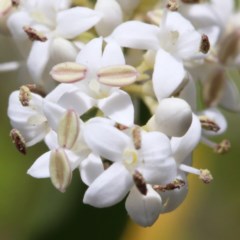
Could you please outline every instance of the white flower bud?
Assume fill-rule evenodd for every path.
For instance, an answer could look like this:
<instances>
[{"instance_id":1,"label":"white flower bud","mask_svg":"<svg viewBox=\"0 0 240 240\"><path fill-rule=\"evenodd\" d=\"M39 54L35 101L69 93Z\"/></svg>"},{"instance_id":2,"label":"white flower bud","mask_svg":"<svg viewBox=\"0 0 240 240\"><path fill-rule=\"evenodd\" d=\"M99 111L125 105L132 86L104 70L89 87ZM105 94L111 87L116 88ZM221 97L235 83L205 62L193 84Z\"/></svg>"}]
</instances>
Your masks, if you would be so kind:
<instances>
[{"instance_id":1,"label":"white flower bud","mask_svg":"<svg viewBox=\"0 0 240 240\"><path fill-rule=\"evenodd\" d=\"M147 126L150 130L156 130L164 133L169 136L181 137L182 136L186 133L190 126L192 121L192 112L190 107L187 102L181 99L177 98L167 98L162 100L161 100L156 110L155 116L152 117L148 123Z\"/></svg>"}]
</instances>

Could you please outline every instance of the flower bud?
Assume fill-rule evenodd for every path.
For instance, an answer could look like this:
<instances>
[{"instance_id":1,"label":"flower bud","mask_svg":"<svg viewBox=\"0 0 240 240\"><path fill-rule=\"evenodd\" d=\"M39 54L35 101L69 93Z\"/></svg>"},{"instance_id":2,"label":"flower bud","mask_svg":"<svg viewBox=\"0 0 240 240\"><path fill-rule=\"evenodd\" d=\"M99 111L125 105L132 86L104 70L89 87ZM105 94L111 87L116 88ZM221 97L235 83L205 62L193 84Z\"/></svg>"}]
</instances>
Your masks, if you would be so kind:
<instances>
[{"instance_id":1,"label":"flower bud","mask_svg":"<svg viewBox=\"0 0 240 240\"><path fill-rule=\"evenodd\" d=\"M50 164L49 166L51 179L52 183L59 191L64 192L69 184L70 184L72 176L72 173L68 158L63 149L60 148L52 151L50 157Z\"/></svg>"},{"instance_id":2,"label":"flower bud","mask_svg":"<svg viewBox=\"0 0 240 240\"><path fill-rule=\"evenodd\" d=\"M187 102L181 99L177 98L168 98L161 100L156 110L155 116L152 117L148 123L147 126L150 130L154 130L162 132L169 136L180 137L184 135L186 133L190 126L192 121L192 112L190 107L187 103Z\"/></svg>"}]
</instances>

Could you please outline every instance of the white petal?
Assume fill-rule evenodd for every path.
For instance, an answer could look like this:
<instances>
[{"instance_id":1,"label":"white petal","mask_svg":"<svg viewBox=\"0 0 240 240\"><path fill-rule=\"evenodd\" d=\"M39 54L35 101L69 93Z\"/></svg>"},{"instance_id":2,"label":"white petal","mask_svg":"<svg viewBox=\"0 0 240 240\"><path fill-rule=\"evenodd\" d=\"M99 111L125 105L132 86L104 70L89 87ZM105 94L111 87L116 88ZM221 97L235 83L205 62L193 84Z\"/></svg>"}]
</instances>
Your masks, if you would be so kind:
<instances>
[{"instance_id":1,"label":"white petal","mask_svg":"<svg viewBox=\"0 0 240 240\"><path fill-rule=\"evenodd\" d=\"M43 79L42 80L42 75L44 71L48 61L49 60L50 48L51 41L49 40L45 42L34 41L31 51L28 58L27 63L28 69L30 74L33 79L33 81L37 84L41 83Z\"/></svg>"},{"instance_id":2,"label":"white petal","mask_svg":"<svg viewBox=\"0 0 240 240\"><path fill-rule=\"evenodd\" d=\"M81 178L84 183L89 186L98 176L104 172L103 162L102 161L100 157L94 154L90 154L89 157L82 162L79 169L80 171Z\"/></svg>"},{"instance_id":3,"label":"white petal","mask_svg":"<svg viewBox=\"0 0 240 240\"><path fill-rule=\"evenodd\" d=\"M122 156L123 151L128 145L130 141L130 138L125 135L125 134L114 127L113 126L102 123L87 123L84 127L83 131L84 133L84 137L87 144L92 150L95 154L96 153L105 158L112 161L120 161Z\"/></svg>"},{"instance_id":4,"label":"white petal","mask_svg":"<svg viewBox=\"0 0 240 240\"><path fill-rule=\"evenodd\" d=\"M30 17L26 12L20 11L21 12L16 12L10 15L7 22L8 28L10 31L23 57L27 57L28 54L32 44L27 35L23 29L24 26L29 26L31 22L31 18Z\"/></svg>"},{"instance_id":5,"label":"white petal","mask_svg":"<svg viewBox=\"0 0 240 240\"><path fill-rule=\"evenodd\" d=\"M101 208L111 206L119 202L124 198L131 187L133 183L132 178L127 169L120 163L114 163L92 183L85 193L84 197L83 202L90 205Z\"/></svg>"},{"instance_id":6,"label":"white petal","mask_svg":"<svg viewBox=\"0 0 240 240\"><path fill-rule=\"evenodd\" d=\"M223 95L220 101L221 106L229 110L237 112L240 112L240 94L237 85L230 79L224 82L226 82L224 90Z\"/></svg>"},{"instance_id":7,"label":"white petal","mask_svg":"<svg viewBox=\"0 0 240 240\"><path fill-rule=\"evenodd\" d=\"M49 166L50 159L50 155L51 151L45 153L37 159L29 169L28 168L27 174L31 175L32 177L39 178L46 178L50 177Z\"/></svg>"},{"instance_id":8,"label":"white petal","mask_svg":"<svg viewBox=\"0 0 240 240\"><path fill-rule=\"evenodd\" d=\"M152 25L136 21L130 21L122 24L117 27L110 36L106 38L106 41L116 41L120 46L125 47L140 49L155 49L155 50L159 48L159 43L158 39L159 29L157 26Z\"/></svg>"},{"instance_id":9,"label":"white petal","mask_svg":"<svg viewBox=\"0 0 240 240\"><path fill-rule=\"evenodd\" d=\"M220 130L216 132L204 130L203 128L203 133L209 136L214 136L222 134L226 131L227 127L227 122L224 116L218 109L214 108L209 108L199 113L199 115L203 115L208 117L208 118L216 123L220 128Z\"/></svg>"},{"instance_id":10,"label":"white petal","mask_svg":"<svg viewBox=\"0 0 240 240\"><path fill-rule=\"evenodd\" d=\"M92 40L86 45L84 47L80 52L77 57L76 62L83 65L88 67L88 71L89 69L92 73L96 73L97 69L101 68L100 67L102 55L102 42L103 42L102 38L97 38Z\"/></svg>"},{"instance_id":11,"label":"white petal","mask_svg":"<svg viewBox=\"0 0 240 240\"><path fill-rule=\"evenodd\" d=\"M185 199L187 195L188 191L188 184L187 179L184 174L183 172L182 174L177 176L177 179L182 180L185 182L185 185L179 188L173 190L162 192L160 194L162 198L163 203L163 207L162 212L163 213L169 212L175 210Z\"/></svg>"},{"instance_id":12,"label":"white petal","mask_svg":"<svg viewBox=\"0 0 240 240\"><path fill-rule=\"evenodd\" d=\"M106 36L110 34L113 30L115 28L123 21L122 11L120 5L114 0L109 1L103 0L98 0L96 4L95 5L95 10L103 15L101 19L95 27L98 34L98 35L102 36Z\"/></svg>"},{"instance_id":13,"label":"white petal","mask_svg":"<svg viewBox=\"0 0 240 240\"><path fill-rule=\"evenodd\" d=\"M112 93L109 97L99 100L98 105L99 109L103 110L104 115L117 122L126 126L130 126L133 125L134 115L134 111L133 104L129 95L125 92L121 90L117 90L112 92Z\"/></svg>"},{"instance_id":14,"label":"white petal","mask_svg":"<svg viewBox=\"0 0 240 240\"><path fill-rule=\"evenodd\" d=\"M44 113L46 117L51 128L55 131L57 131L58 124L60 119L65 112L66 110L58 105L58 104L47 101L44 101L43 108Z\"/></svg>"},{"instance_id":15,"label":"white petal","mask_svg":"<svg viewBox=\"0 0 240 240\"><path fill-rule=\"evenodd\" d=\"M57 28L56 30L61 37L66 38L68 39L73 38L82 33L88 30L92 27L99 21L101 17L100 14L93 10L83 7L76 7L69 9L59 12L57 16Z\"/></svg>"},{"instance_id":16,"label":"white petal","mask_svg":"<svg viewBox=\"0 0 240 240\"><path fill-rule=\"evenodd\" d=\"M182 163L188 155L192 152L199 142L201 137L201 125L199 120L197 116L193 114L192 123L189 129L186 134L182 137L173 137L171 140L171 144L174 158L178 163Z\"/></svg>"},{"instance_id":17,"label":"white petal","mask_svg":"<svg viewBox=\"0 0 240 240\"><path fill-rule=\"evenodd\" d=\"M161 212L162 208L162 201L160 196L156 191L155 192L149 184L147 187L148 192L146 196L145 196L140 193L136 187L133 187L128 196L126 200L125 206L128 213L132 220L138 224L144 227L150 226L154 224L154 223L158 218Z\"/></svg>"},{"instance_id":18,"label":"white petal","mask_svg":"<svg viewBox=\"0 0 240 240\"><path fill-rule=\"evenodd\" d=\"M182 62L179 61L168 53L162 49L159 49L157 53L156 60L154 67L153 78L153 86L156 97L160 100L163 98L168 97L180 86L184 78L185 73Z\"/></svg>"},{"instance_id":19,"label":"white petal","mask_svg":"<svg viewBox=\"0 0 240 240\"><path fill-rule=\"evenodd\" d=\"M106 46L103 53L101 64L102 67L108 66L121 65L125 65L125 60L124 55L119 45L113 42L111 42L106 45Z\"/></svg>"},{"instance_id":20,"label":"white petal","mask_svg":"<svg viewBox=\"0 0 240 240\"><path fill-rule=\"evenodd\" d=\"M57 133L53 131L51 131L46 135L44 140L46 144L50 150L57 149L59 146L57 137Z\"/></svg>"}]
</instances>

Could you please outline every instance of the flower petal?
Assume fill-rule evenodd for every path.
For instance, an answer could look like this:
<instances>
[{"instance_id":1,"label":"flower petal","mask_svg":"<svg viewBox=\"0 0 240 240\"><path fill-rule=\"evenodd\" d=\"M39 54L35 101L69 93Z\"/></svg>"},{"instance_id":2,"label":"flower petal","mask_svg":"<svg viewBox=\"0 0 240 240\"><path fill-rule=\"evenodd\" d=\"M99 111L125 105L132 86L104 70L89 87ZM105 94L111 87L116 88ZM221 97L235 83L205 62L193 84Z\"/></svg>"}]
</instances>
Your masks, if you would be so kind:
<instances>
[{"instance_id":1,"label":"flower petal","mask_svg":"<svg viewBox=\"0 0 240 240\"><path fill-rule=\"evenodd\" d=\"M92 149L93 153L96 153L105 158L112 161L120 161L122 156L123 151L128 145L130 141L130 138L120 131L114 127L113 126L102 123L94 123L89 122L91 123L86 123L83 129L83 132L85 140L88 146Z\"/></svg>"},{"instance_id":2,"label":"flower petal","mask_svg":"<svg viewBox=\"0 0 240 240\"><path fill-rule=\"evenodd\" d=\"M186 158L193 150L196 147L200 140L201 136L201 131L202 131L200 122L197 116L193 114L192 123L189 129L186 134L182 137L174 137L171 139L171 143L173 154L174 157L177 163L182 163Z\"/></svg>"},{"instance_id":3,"label":"flower petal","mask_svg":"<svg viewBox=\"0 0 240 240\"><path fill-rule=\"evenodd\" d=\"M125 206L128 213L134 222L144 227L150 226L154 224L154 223L158 218L161 212L162 208L162 201L160 195L155 191L154 191L150 185L147 185L147 195L142 195L136 187L133 187L128 196L126 200Z\"/></svg>"},{"instance_id":4,"label":"flower petal","mask_svg":"<svg viewBox=\"0 0 240 240\"><path fill-rule=\"evenodd\" d=\"M49 151L45 153L38 158L29 169L28 168L27 174L31 175L32 177L39 178L46 178L50 177L49 167L50 157L51 151Z\"/></svg>"},{"instance_id":5,"label":"flower petal","mask_svg":"<svg viewBox=\"0 0 240 240\"><path fill-rule=\"evenodd\" d=\"M84 183L89 186L89 185L93 183L95 179L103 173L104 171L103 163L100 157L94 154L90 154L89 157L82 162L79 169L80 171L81 178Z\"/></svg>"},{"instance_id":6,"label":"flower petal","mask_svg":"<svg viewBox=\"0 0 240 240\"><path fill-rule=\"evenodd\" d=\"M101 15L97 12L88 8L82 7L76 7L62 11L57 14L57 26L56 30L61 37L69 39L73 38L84 32L88 30L92 27L101 19Z\"/></svg>"},{"instance_id":7,"label":"flower petal","mask_svg":"<svg viewBox=\"0 0 240 240\"><path fill-rule=\"evenodd\" d=\"M168 53L162 49L159 49L157 53L156 59L154 67L153 78L153 86L155 94L159 101L163 98L171 96L181 84L184 78L185 73L182 62L179 61Z\"/></svg>"},{"instance_id":8,"label":"flower petal","mask_svg":"<svg viewBox=\"0 0 240 240\"><path fill-rule=\"evenodd\" d=\"M83 201L85 203L97 207L102 208L111 206L119 202L124 198L131 187L133 183L132 178L127 169L120 163L115 163L113 164L94 181L90 186L85 193Z\"/></svg>"},{"instance_id":9,"label":"flower petal","mask_svg":"<svg viewBox=\"0 0 240 240\"><path fill-rule=\"evenodd\" d=\"M118 26L112 33L112 34L105 39L108 42L112 41L116 41L120 46L124 47L140 49L155 49L155 50L159 48L159 39L158 41L159 28L156 26L136 21L128 21Z\"/></svg>"},{"instance_id":10,"label":"flower petal","mask_svg":"<svg viewBox=\"0 0 240 240\"><path fill-rule=\"evenodd\" d=\"M98 101L98 105L99 109L101 109L105 115L106 116L115 121L126 126L130 126L133 125L134 115L134 111L133 104L129 95L123 91L121 90L116 90L112 92L112 93L109 97L102 99Z\"/></svg>"}]
</instances>

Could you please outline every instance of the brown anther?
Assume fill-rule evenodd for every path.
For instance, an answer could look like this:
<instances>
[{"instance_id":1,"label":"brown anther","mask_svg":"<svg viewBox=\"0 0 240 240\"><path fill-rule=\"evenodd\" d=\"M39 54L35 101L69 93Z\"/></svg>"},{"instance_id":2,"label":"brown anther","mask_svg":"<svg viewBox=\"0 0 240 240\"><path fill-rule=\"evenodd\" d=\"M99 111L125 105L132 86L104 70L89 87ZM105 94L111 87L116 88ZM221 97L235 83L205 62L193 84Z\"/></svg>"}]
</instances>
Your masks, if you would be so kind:
<instances>
[{"instance_id":1,"label":"brown anther","mask_svg":"<svg viewBox=\"0 0 240 240\"><path fill-rule=\"evenodd\" d=\"M207 35L203 34L202 37L200 47L200 52L204 53L204 54L208 53L208 52L210 48L210 43Z\"/></svg>"},{"instance_id":2,"label":"brown anther","mask_svg":"<svg viewBox=\"0 0 240 240\"><path fill-rule=\"evenodd\" d=\"M180 179L177 179L175 180L171 183L164 185L155 185L154 184L153 189L159 192L163 192L172 190L177 189L179 189L185 185L185 181L184 181Z\"/></svg>"},{"instance_id":3,"label":"brown anther","mask_svg":"<svg viewBox=\"0 0 240 240\"><path fill-rule=\"evenodd\" d=\"M35 84L27 84L24 86L28 87L31 92L39 95L43 97L47 96L46 95L46 93L42 87Z\"/></svg>"},{"instance_id":4,"label":"brown anther","mask_svg":"<svg viewBox=\"0 0 240 240\"><path fill-rule=\"evenodd\" d=\"M199 116L199 119L201 123L202 128L209 131L217 132L221 129L220 128L217 124L216 122L211 119L210 119L206 116Z\"/></svg>"},{"instance_id":5,"label":"brown anther","mask_svg":"<svg viewBox=\"0 0 240 240\"><path fill-rule=\"evenodd\" d=\"M171 11L178 11L179 5L178 6L178 1L176 0L168 0L166 7L167 8Z\"/></svg>"},{"instance_id":6,"label":"brown anther","mask_svg":"<svg viewBox=\"0 0 240 240\"><path fill-rule=\"evenodd\" d=\"M203 0L181 0L182 2L188 4L199 3Z\"/></svg>"},{"instance_id":7,"label":"brown anther","mask_svg":"<svg viewBox=\"0 0 240 240\"><path fill-rule=\"evenodd\" d=\"M21 102L22 106L29 106L29 103L31 99L32 98L30 89L25 85L24 85L20 87L19 94L19 101Z\"/></svg>"},{"instance_id":8,"label":"brown anther","mask_svg":"<svg viewBox=\"0 0 240 240\"><path fill-rule=\"evenodd\" d=\"M133 180L137 188L141 194L146 195L147 193L147 188L146 183L144 179L142 174L136 170L134 174L133 175Z\"/></svg>"},{"instance_id":9,"label":"brown anther","mask_svg":"<svg viewBox=\"0 0 240 240\"><path fill-rule=\"evenodd\" d=\"M13 6L18 6L20 4L20 0L11 0Z\"/></svg>"},{"instance_id":10,"label":"brown anther","mask_svg":"<svg viewBox=\"0 0 240 240\"><path fill-rule=\"evenodd\" d=\"M115 126L116 128L122 131L128 129L128 127L122 124L118 123L116 123Z\"/></svg>"},{"instance_id":11,"label":"brown anther","mask_svg":"<svg viewBox=\"0 0 240 240\"><path fill-rule=\"evenodd\" d=\"M231 144L229 140L226 139L222 140L219 144L218 143L214 149L214 152L218 154L223 154L227 153L230 149L231 148Z\"/></svg>"},{"instance_id":12,"label":"brown anther","mask_svg":"<svg viewBox=\"0 0 240 240\"><path fill-rule=\"evenodd\" d=\"M141 139L142 141L141 136L141 128L137 126L138 127L135 127L132 131L132 135L135 148L137 150L141 148Z\"/></svg>"},{"instance_id":13,"label":"brown anther","mask_svg":"<svg viewBox=\"0 0 240 240\"><path fill-rule=\"evenodd\" d=\"M199 178L204 182L202 183L209 184L213 179L213 178L209 170L207 169L200 169L200 173Z\"/></svg>"},{"instance_id":14,"label":"brown anther","mask_svg":"<svg viewBox=\"0 0 240 240\"><path fill-rule=\"evenodd\" d=\"M12 129L10 132L10 136L18 151L23 154L25 155L27 151L26 150L26 143L23 137L20 132L16 129Z\"/></svg>"},{"instance_id":15,"label":"brown anther","mask_svg":"<svg viewBox=\"0 0 240 240\"><path fill-rule=\"evenodd\" d=\"M31 41L39 41L43 42L47 41L47 37L40 32L29 26L24 26L23 29L28 36Z\"/></svg>"}]
</instances>

